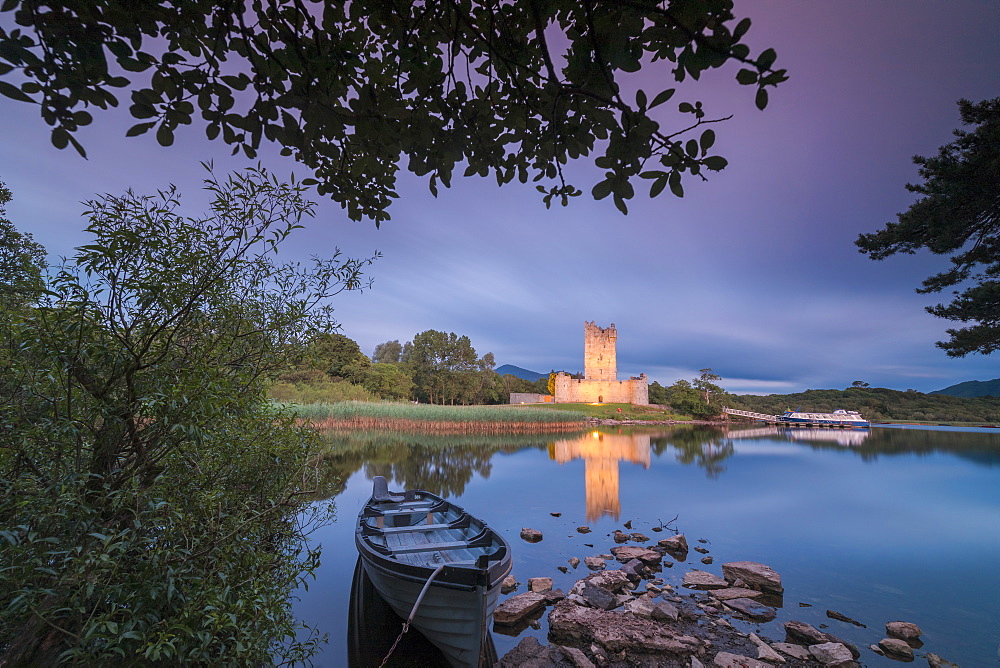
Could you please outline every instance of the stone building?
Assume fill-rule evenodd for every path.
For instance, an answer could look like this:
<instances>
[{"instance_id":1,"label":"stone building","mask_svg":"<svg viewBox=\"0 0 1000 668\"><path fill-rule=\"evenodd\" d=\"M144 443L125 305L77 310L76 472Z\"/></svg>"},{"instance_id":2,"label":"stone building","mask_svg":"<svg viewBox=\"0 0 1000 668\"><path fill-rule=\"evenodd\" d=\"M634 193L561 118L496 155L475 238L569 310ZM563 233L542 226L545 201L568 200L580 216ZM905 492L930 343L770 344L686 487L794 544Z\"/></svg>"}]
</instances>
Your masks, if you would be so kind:
<instances>
[{"instance_id":1,"label":"stone building","mask_svg":"<svg viewBox=\"0 0 1000 668\"><path fill-rule=\"evenodd\" d=\"M589 403L627 403L648 405L648 378L645 374L622 381L617 380L616 346L617 332L613 323L607 328L597 327L594 322L586 322L584 344L584 379L574 379L565 373L558 373L555 379L554 403L584 402Z\"/></svg>"}]
</instances>

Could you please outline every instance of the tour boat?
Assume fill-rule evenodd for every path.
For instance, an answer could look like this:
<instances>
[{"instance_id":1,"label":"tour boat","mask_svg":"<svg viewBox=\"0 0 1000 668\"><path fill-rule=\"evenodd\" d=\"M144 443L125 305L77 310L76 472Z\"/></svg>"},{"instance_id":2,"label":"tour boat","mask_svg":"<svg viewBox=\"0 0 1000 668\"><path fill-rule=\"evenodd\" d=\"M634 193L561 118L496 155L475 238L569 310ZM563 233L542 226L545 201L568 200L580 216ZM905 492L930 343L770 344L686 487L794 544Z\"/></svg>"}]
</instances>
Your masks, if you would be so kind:
<instances>
[{"instance_id":1,"label":"tour boat","mask_svg":"<svg viewBox=\"0 0 1000 668\"><path fill-rule=\"evenodd\" d=\"M857 412L838 409L831 413L811 413L796 411L787 411L777 418L780 423L794 425L857 428L868 428L872 425Z\"/></svg>"},{"instance_id":2,"label":"tour boat","mask_svg":"<svg viewBox=\"0 0 1000 668\"><path fill-rule=\"evenodd\" d=\"M488 662L489 621L498 602L501 582L512 570L511 550L502 536L455 504L427 491L412 490L401 493L389 492L385 477L377 476L373 480L373 494L359 514L355 538L362 565L376 591L398 615L416 628L445 654L452 665L458 667L476 667Z\"/></svg>"}]
</instances>

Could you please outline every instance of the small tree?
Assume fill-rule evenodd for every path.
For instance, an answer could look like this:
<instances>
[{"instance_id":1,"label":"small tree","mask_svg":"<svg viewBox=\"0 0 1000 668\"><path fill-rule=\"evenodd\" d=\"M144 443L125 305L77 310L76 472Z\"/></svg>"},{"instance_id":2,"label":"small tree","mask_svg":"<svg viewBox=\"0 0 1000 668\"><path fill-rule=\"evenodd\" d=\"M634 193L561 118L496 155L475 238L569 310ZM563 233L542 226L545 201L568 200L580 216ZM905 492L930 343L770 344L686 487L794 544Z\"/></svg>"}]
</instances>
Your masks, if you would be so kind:
<instances>
[{"instance_id":1,"label":"small tree","mask_svg":"<svg viewBox=\"0 0 1000 668\"><path fill-rule=\"evenodd\" d=\"M317 565L318 548L305 543L305 532L333 509L318 505L313 516L303 512L320 476L306 476L316 437L265 400L270 374L286 366L310 333L332 327L328 296L359 287L364 260L316 260L311 267L276 264L275 249L313 208L297 185L277 183L263 169L251 169L220 182L210 174L205 187L213 197L210 215L195 219L178 214L179 197L172 187L155 196L106 196L88 203L89 231L95 238L48 281L48 297L25 315L0 310L0 340L6 353L0 387L0 553L0 665L109 664L264 664L308 658L316 642L292 617L289 594Z\"/></svg>"},{"instance_id":2,"label":"small tree","mask_svg":"<svg viewBox=\"0 0 1000 668\"><path fill-rule=\"evenodd\" d=\"M724 390L712 382L721 380L721 376L714 373L711 368L700 369L700 376L694 380L693 386L701 393L702 401L707 405L711 405L711 396L714 394L724 394Z\"/></svg>"}]
</instances>

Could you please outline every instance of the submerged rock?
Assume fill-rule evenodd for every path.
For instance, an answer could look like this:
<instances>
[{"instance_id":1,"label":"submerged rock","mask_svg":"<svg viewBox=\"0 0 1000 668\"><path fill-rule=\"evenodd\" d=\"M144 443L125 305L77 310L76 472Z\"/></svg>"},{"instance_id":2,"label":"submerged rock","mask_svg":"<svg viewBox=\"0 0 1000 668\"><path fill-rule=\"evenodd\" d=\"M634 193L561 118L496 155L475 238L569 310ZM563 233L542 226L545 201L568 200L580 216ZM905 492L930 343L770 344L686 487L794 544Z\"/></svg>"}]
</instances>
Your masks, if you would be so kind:
<instances>
[{"instance_id":1,"label":"submerged rock","mask_svg":"<svg viewBox=\"0 0 1000 668\"><path fill-rule=\"evenodd\" d=\"M760 563L745 561L724 563L722 567L723 577L730 582L743 581L747 587L770 593L779 594L783 593L783 589L780 575L768 566Z\"/></svg>"},{"instance_id":2,"label":"submerged rock","mask_svg":"<svg viewBox=\"0 0 1000 668\"><path fill-rule=\"evenodd\" d=\"M705 590L710 589L724 589L728 584L723 578L707 572L695 569L685 573L681 586L688 588Z\"/></svg>"},{"instance_id":3,"label":"submerged rock","mask_svg":"<svg viewBox=\"0 0 1000 668\"><path fill-rule=\"evenodd\" d=\"M531 528L521 528L520 537L526 541L533 543L540 542L543 538L542 532Z\"/></svg>"},{"instance_id":4,"label":"submerged rock","mask_svg":"<svg viewBox=\"0 0 1000 668\"><path fill-rule=\"evenodd\" d=\"M866 625L838 612L831 610L826 610L826 616L832 619L849 623L862 628L867 628Z\"/></svg>"}]
</instances>

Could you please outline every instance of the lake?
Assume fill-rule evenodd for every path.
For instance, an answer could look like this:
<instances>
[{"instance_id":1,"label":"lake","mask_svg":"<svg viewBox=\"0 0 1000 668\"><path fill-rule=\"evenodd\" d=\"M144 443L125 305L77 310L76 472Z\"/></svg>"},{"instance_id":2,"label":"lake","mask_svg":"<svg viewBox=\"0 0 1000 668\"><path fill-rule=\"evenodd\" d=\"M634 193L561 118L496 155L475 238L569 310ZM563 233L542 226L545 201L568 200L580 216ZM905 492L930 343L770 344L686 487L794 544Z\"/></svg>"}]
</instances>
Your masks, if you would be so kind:
<instances>
[{"instance_id":1,"label":"lake","mask_svg":"<svg viewBox=\"0 0 1000 668\"><path fill-rule=\"evenodd\" d=\"M707 548L715 563L705 566L692 548L686 561L663 571L662 577L679 591L684 572L696 568L721 575L721 563L746 560L765 563L781 574L786 594L776 620L765 624L731 620L738 629L784 641L783 622L795 619L817 626L859 646L864 666L897 665L867 649L885 636L885 622L899 620L917 623L924 631L917 661L928 651L966 667L1000 664L1000 433L996 429L879 427L852 431L760 427L730 428L683 426L667 428L602 428L574 436L469 437L464 438L372 433L329 437L328 473L339 477L336 521L313 534L312 540L323 545L322 565L307 591L299 591L294 612L308 624L328 633L331 640L315 663L321 666L346 666L352 576L357 558L353 537L356 514L371 493L371 476L384 474L393 489L425 489L451 498L504 534L512 547L517 580L546 575L565 591L588 572L583 565L565 575L556 569L572 558L607 553L614 544L609 534L631 520L631 528L655 540L683 532L690 546ZM418 639L400 644L392 665L435 665ZM544 615L539 630L529 629L516 638L494 632L493 639L500 657L528 633L547 643ZM545 539L532 545L519 537L522 526L542 531ZM864 629L825 616L832 609L868 626ZM399 627L391 625L379 642L390 645ZM575 530L584 524L594 529L587 535Z\"/></svg>"}]
</instances>

